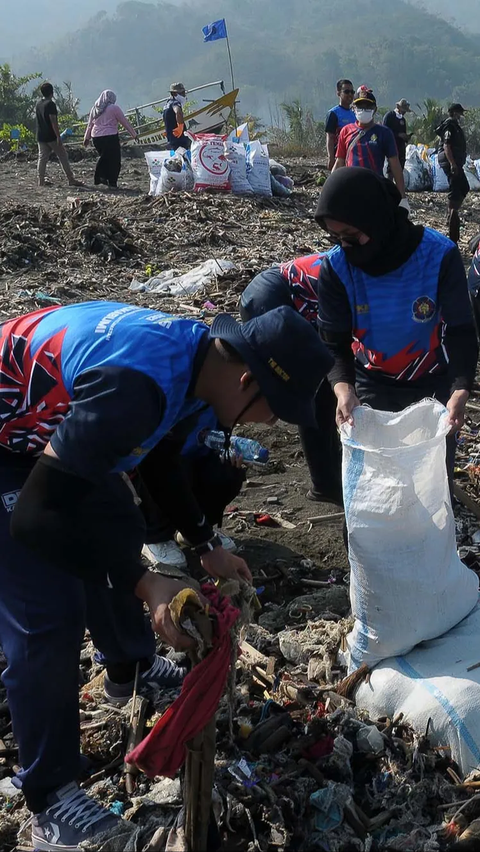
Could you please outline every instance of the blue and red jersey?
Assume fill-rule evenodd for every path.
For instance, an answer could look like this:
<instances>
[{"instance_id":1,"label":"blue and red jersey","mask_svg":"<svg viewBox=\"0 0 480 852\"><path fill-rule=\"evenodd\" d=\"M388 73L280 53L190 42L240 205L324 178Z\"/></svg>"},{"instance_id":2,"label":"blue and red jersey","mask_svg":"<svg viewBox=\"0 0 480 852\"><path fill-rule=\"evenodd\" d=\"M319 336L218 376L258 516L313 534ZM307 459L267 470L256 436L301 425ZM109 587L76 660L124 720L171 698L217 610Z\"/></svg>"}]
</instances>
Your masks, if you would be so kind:
<instances>
[{"instance_id":1,"label":"blue and red jersey","mask_svg":"<svg viewBox=\"0 0 480 852\"><path fill-rule=\"evenodd\" d=\"M4 323L0 328L0 446L22 453L40 453L50 440L58 457L71 468L87 478L99 467L120 471L132 469L175 425L203 407L204 403L192 396L191 387L198 351L208 344L208 327L198 322L174 318L158 312L120 303L90 302L42 310Z\"/></svg>"},{"instance_id":2,"label":"blue and red jersey","mask_svg":"<svg viewBox=\"0 0 480 852\"><path fill-rule=\"evenodd\" d=\"M394 135L390 129L380 124L374 124L369 130L364 130L356 123L345 126L340 133L335 157L345 160L345 165L349 167L358 167L367 168L383 176L385 160L398 155L398 151Z\"/></svg>"},{"instance_id":3,"label":"blue and red jersey","mask_svg":"<svg viewBox=\"0 0 480 852\"><path fill-rule=\"evenodd\" d=\"M321 252L291 260L280 265L280 271L289 284L295 309L308 321L316 326L318 311L318 278L321 265L326 253Z\"/></svg>"},{"instance_id":4,"label":"blue and red jersey","mask_svg":"<svg viewBox=\"0 0 480 852\"><path fill-rule=\"evenodd\" d=\"M442 268L447 257L454 249L454 244L436 231L426 228L421 243L408 261L399 268L383 276L374 277L349 264L343 250L339 246L330 252L322 268L320 280L319 313L319 327L323 332L333 333L351 329L353 338L352 347L357 365L361 370L400 382L414 382L447 370L447 357L443 343L446 318L439 289ZM340 316L345 292L348 299L350 317ZM464 310L463 302L459 297L459 312ZM464 318L460 313L456 321L461 324ZM449 305L449 311L454 317L454 312ZM458 286L463 285L459 277ZM463 284L466 296L465 278Z\"/></svg>"}]
</instances>

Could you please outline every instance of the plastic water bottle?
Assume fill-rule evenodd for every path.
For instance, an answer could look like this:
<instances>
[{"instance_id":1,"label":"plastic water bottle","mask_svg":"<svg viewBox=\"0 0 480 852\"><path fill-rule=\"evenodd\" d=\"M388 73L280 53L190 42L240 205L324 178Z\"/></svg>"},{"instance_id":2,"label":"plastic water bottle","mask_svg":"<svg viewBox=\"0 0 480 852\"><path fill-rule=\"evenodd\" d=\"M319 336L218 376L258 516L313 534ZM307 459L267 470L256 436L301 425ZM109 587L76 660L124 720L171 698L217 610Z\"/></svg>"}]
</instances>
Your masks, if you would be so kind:
<instances>
[{"instance_id":1,"label":"plastic water bottle","mask_svg":"<svg viewBox=\"0 0 480 852\"><path fill-rule=\"evenodd\" d=\"M269 457L269 450L265 448L257 441L236 436L232 436L230 440L230 450L238 456L241 456L245 462L253 462L261 464L267 464ZM203 443L212 450L222 453L225 449L225 436L222 431L210 430L204 434Z\"/></svg>"}]
</instances>

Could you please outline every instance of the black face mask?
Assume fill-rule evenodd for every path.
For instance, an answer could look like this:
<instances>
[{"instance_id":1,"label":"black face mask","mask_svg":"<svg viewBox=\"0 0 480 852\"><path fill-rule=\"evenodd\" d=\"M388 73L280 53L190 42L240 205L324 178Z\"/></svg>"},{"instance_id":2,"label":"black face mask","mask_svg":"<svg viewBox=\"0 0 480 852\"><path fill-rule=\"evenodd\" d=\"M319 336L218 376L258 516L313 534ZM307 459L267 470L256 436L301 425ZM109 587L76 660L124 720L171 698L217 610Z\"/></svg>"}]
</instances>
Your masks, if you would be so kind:
<instances>
[{"instance_id":1,"label":"black face mask","mask_svg":"<svg viewBox=\"0 0 480 852\"><path fill-rule=\"evenodd\" d=\"M359 243L352 245L347 245L342 248L349 263L353 266L361 268L370 264L381 251L381 247L376 240L373 238L363 245Z\"/></svg>"}]
</instances>

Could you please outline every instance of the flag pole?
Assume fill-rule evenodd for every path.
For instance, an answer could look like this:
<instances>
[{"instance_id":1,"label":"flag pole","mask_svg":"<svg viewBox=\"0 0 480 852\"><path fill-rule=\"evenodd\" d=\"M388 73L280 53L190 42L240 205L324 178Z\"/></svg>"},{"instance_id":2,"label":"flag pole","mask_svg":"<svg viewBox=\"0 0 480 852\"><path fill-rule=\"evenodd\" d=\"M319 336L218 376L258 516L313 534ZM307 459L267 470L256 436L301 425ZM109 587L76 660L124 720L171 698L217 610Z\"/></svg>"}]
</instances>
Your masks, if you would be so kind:
<instances>
[{"instance_id":1,"label":"flag pole","mask_svg":"<svg viewBox=\"0 0 480 852\"><path fill-rule=\"evenodd\" d=\"M225 25L226 38L227 48L230 67L232 84L232 90L236 89L235 82L233 64L227 27ZM235 121L235 130L238 126L238 121L236 107L236 100L233 106L234 117Z\"/></svg>"}]
</instances>

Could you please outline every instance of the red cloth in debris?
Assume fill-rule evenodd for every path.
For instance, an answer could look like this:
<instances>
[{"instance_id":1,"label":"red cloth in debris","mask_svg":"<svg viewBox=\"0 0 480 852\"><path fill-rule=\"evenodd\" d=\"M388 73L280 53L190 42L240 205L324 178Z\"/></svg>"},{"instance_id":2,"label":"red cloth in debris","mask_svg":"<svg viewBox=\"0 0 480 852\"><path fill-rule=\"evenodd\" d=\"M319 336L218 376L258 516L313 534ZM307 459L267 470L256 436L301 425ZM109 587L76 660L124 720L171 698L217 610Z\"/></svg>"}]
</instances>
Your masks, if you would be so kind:
<instances>
[{"instance_id":1,"label":"red cloth in debris","mask_svg":"<svg viewBox=\"0 0 480 852\"><path fill-rule=\"evenodd\" d=\"M184 680L181 694L156 724L150 733L126 758L126 762L136 764L148 777L165 776L173 778L186 759L186 743L200 733L215 714L226 684L231 660L231 642L230 629L238 618L240 612L231 603L230 599L222 596L215 586L207 584L202 587L202 594L208 599L210 610L216 617L216 627L212 649L201 663L194 667Z\"/></svg>"}]
</instances>

